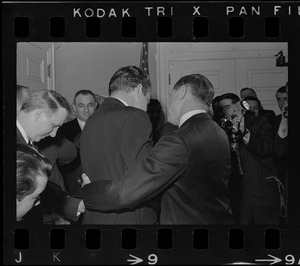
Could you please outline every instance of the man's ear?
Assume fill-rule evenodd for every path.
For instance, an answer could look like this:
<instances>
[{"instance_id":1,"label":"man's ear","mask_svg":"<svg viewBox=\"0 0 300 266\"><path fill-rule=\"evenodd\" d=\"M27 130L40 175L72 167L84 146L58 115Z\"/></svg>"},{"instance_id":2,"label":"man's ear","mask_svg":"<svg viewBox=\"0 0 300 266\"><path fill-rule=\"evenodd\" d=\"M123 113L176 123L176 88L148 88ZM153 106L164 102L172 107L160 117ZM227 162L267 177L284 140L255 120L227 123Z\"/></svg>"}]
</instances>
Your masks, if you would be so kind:
<instances>
[{"instance_id":1,"label":"man's ear","mask_svg":"<svg viewBox=\"0 0 300 266\"><path fill-rule=\"evenodd\" d=\"M178 97L179 100L185 99L184 98L187 92L187 88L184 84L183 87L182 85L178 91L178 95L179 99Z\"/></svg>"},{"instance_id":2,"label":"man's ear","mask_svg":"<svg viewBox=\"0 0 300 266\"><path fill-rule=\"evenodd\" d=\"M138 84L135 88L134 91L134 95L137 100L140 98L143 93L142 87L143 89L142 84Z\"/></svg>"},{"instance_id":3,"label":"man's ear","mask_svg":"<svg viewBox=\"0 0 300 266\"><path fill-rule=\"evenodd\" d=\"M35 121L38 121L43 114L44 112L40 109L36 109L34 112L34 117Z\"/></svg>"},{"instance_id":4,"label":"man's ear","mask_svg":"<svg viewBox=\"0 0 300 266\"><path fill-rule=\"evenodd\" d=\"M75 104L73 101L71 105L72 111L72 112L76 113Z\"/></svg>"}]
</instances>

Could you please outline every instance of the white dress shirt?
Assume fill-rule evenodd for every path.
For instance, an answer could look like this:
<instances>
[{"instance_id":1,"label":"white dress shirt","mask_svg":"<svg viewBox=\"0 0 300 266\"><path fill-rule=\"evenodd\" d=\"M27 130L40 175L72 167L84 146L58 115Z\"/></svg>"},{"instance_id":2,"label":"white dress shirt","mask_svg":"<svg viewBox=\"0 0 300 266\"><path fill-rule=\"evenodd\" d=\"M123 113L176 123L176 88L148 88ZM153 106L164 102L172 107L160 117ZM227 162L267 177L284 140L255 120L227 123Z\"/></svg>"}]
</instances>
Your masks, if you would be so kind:
<instances>
[{"instance_id":1,"label":"white dress shirt","mask_svg":"<svg viewBox=\"0 0 300 266\"><path fill-rule=\"evenodd\" d=\"M191 117L197 114L202 113L208 113L204 110L198 109L199 110L195 110L188 112L181 116L179 123L179 128L181 127L183 123L189 119Z\"/></svg>"},{"instance_id":2,"label":"white dress shirt","mask_svg":"<svg viewBox=\"0 0 300 266\"><path fill-rule=\"evenodd\" d=\"M125 101L117 97L111 97L114 98L122 102L125 106L129 106Z\"/></svg>"},{"instance_id":3,"label":"white dress shirt","mask_svg":"<svg viewBox=\"0 0 300 266\"><path fill-rule=\"evenodd\" d=\"M84 127L86 122L82 121L81 120L77 118L79 126L80 126L81 130L82 131Z\"/></svg>"},{"instance_id":4,"label":"white dress shirt","mask_svg":"<svg viewBox=\"0 0 300 266\"><path fill-rule=\"evenodd\" d=\"M27 144L30 144L28 143L32 144L32 143L29 139L25 131L21 125L17 120L16 122L17 128L18 128L20 132Z\"/></svg>"}]
</instances>

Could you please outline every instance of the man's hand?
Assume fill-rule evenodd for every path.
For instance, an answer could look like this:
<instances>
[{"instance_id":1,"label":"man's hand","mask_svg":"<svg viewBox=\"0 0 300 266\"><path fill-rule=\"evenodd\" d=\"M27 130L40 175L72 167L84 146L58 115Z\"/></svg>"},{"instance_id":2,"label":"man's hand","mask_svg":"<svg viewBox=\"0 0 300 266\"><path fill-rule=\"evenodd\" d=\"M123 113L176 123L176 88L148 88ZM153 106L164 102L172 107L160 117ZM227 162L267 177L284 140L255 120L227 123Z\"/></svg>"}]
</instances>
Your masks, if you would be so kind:
<instances>
[{"instance_id":1,"label":"man's hand","mask_svg":"<svg viewBox=\"0 0 300 266\"><path fill-rule=\"evenodd\" d=\"M244 115L243 117L243 115L238 113L234 113L232 117L233 131L233 133L237 133L239 130L243 133L245 129Z\"/></svg>"},{"instance_id":2,"label":"man's hand","mask_svg":"<svg viewBox=\"0 0 300 266\"><path fill-rule=\"evenodd\" d=\"M88 176L84 173L83 173L81 177L82 182L81 187L85 186L87 184L91 183L91 182Z\"/></svg>"},{"instance_id":3,"label":"man's hand","mask_svg":"<svg viewBox=\"0 0 300 266\"><path fill-rule=\"evenodd\" d=\"M79 203L77 212L80 213L84 213L85 211L85 206L83 201L82 199Z\"/></svg>"}]
</instances>

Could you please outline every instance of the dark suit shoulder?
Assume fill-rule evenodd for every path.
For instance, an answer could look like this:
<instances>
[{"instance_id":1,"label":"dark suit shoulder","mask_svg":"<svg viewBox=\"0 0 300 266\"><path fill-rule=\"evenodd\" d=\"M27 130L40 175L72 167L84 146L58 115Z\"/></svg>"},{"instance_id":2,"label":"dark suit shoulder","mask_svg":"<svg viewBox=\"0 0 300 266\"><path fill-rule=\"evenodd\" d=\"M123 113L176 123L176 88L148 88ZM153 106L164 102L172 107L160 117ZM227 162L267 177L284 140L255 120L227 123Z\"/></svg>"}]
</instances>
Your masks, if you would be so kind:
<instances>
[{"instance_id":1,"label":"dark suit shoulder","mask_svg":"<svg viewBox=\"0 0 300 266\"><path fill-rule=\"evenodd\" d=\"M60 132L60 131L64 132L65 131L70 131L68 130L75 128L73 127L79 126L78 123L77 118L74 119L69 121L65 123L60 127L58 131Z\"/></svg>"},{"instance_id":2,"label":"dark suit shoulder","mask_svg":"<svg viewBox=\"0 0 300 266\"><path fill-rule=\"evenodd\" d=\"M77 118L74 119L65 123L58 129L58 133L62 135L68 139L69 141L73 142L74 139L81 130L80 126L79 126Z\"/></svg>"},{"instance_id":3,"label":"dark suit shoulder","mask_svg":"<svg viewBox=\"0 0 300 266\"><path fill-rule=\"evenodd\" d=\"M91 118L93 118L89 120L97 120L102 117L108 114L111 119L115 119L119 121L123 121L127 123L135 122L138 123L146 123L151 126L150 118L146 112L137 108L130 106L125 106L122 102L117 99L113 98L107 98L94 114Z\"/></svg>"}]
</instances>

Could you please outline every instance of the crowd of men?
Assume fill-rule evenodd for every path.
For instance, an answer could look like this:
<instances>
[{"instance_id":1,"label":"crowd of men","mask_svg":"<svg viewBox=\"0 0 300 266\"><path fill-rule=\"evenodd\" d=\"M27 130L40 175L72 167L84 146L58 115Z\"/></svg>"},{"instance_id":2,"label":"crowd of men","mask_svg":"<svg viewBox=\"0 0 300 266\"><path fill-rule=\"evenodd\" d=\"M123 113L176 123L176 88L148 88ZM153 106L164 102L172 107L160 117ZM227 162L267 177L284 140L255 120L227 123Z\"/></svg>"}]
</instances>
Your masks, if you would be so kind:
<instances>
[{"instance_id":1,"label":"crowd of men","mask_svg":"<svg viewBox=\"0 0 300 266\"><path fill-rule=\"evenodd\" d=\"M109 83L109 97L101 98L89 90L83 89L77 92L71 105L63 96L54 91L31 92L27 87L17 86L17 220L20 225L29 226L48 224L171 224L278 224L286 221L287 168L288 114L287 104L288 85L278 88L276 96L282 114L275 116L274 111L264 110L254 90L250 88L242 88L240 97L230 92L214 98L214 89L210 81L201 74L187 75L179 79L170 93L167 111L168 122L163 126L164 117L159 102L151 99L151 82L148 74L136 66L125 66L116 71Z\"/></svg>"}]
</instances>

